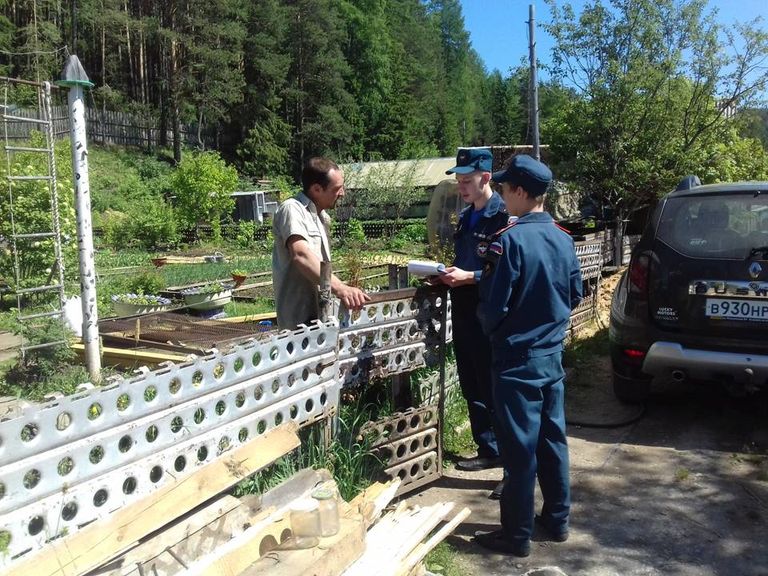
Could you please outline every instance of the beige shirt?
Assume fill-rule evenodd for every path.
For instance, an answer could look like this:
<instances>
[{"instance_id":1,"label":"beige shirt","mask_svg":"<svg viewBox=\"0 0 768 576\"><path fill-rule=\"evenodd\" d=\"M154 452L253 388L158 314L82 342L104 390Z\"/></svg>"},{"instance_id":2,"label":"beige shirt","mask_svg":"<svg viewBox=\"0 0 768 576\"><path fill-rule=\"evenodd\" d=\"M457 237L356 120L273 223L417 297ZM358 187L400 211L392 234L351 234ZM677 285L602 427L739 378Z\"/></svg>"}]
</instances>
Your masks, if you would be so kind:
<instances>
[{"instance_id":1,"label":"beige shirt","mask_svg":"<svg viewBox=\"0 0 768 576\"><path fill-rule=\"evenodd\" d=\"M319 317L319 287L305 277L291 261L291 255L286 245L287 240L292 236L299 236L307 241L313 254L322 262L331 260L330 248L327 229L331 220L325 212L318 213L315 204L303 193L282 203L275 214L273 222L274 243L272 261L274 292L278 327L292 329L302 323L306 324Z\"/></svg>"}]
</instances>

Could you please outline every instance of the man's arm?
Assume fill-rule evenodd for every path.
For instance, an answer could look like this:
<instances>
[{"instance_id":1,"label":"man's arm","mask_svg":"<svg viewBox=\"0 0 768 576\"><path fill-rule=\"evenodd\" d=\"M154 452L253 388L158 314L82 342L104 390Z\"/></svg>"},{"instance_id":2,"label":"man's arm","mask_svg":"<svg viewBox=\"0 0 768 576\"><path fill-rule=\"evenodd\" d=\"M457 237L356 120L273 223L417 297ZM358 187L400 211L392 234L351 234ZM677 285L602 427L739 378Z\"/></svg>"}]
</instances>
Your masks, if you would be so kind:
<instances>
[{"instance_id":1,"label":"man's arm","mask_svg":"<svg viewBox=\"0 0 768 576\"><path fill-rule=\"evenodd\" d=\"M315 284L320 284L320 261L310 248L309 244L302 236L293 235L288 238L286 243L292 262L303 276ZM370 298L366 293L359 289L346 284L333 274L331 281L331 292L342 301L348 309L360 309Z\"/></svg>"},{"instance_id":2,"label":"man's arm","mask_svg":"<svg viewBox=\"0 0 768 576\"><path fill-rule=\"evenodd\" d=\"M509 302L520 275L520 267L519 256L516 252L517 247L507 237L503 236L498 240L502 250L494 267L484 274L480 287L480 298L477 314L484 333L489 336L496 330L506 317L509 311Z\"/></svg>"},{"instance_id":3,"label":"man's arm","mask_svg":"<svg viewBox=\"0 0 768 576\"><path fill-rule=\"evenodd\" d=\"M439 280L450 287L456 287L460 286L478 284L481 276L481 270L475 271L467 271L457 267L453 266L446 268L444 273L439 276Z\"/></svg>"}]
</instances>

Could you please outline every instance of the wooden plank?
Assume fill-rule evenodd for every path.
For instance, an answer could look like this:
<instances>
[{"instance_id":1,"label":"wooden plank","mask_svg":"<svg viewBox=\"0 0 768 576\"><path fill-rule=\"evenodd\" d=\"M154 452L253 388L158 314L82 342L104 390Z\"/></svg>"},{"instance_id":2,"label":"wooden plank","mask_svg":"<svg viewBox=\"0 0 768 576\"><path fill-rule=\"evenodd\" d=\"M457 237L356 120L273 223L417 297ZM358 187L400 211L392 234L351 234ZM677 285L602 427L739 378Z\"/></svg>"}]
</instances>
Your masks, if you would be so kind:
<instances>
[{"instance_id":1,"label":"wooden plank","mask_svg":"<svg viewBox=\"0 0 768 576\"><path fill-rule=\"evenodd\" d=\"M212 497L268 465L298 446L297 426L291 421L278 427L204 466L194 473L166 486L131 505L124 507L110 516L92 523L77 533L52 542L40 550L25 557L7 572L7 576L54 576L75 576L93 569L143 537L183 514L196 504Z\"/></svg>"},{"instance_id":2,"label":"wooden plank","mask_svg":"<svg viewBox=\"0 0 768 576\"><path fill-rule=\"evenodd\" d=\"M341 516L340 521L340 530L336 535L319 539L318 545L307 549L290 549L291 544L290 540L267 555L252 563L244 571L240 572L241 576L256 576L266 574L273 576L337 576L341 574L364 553L366 544L365 531L361 516L349 517ZM226 572L210 572L210 576L230 574Z\"/></svg>"},{"instance_id":3,"label":"wooden plank","mask_svg":"<svg viewBox=\"0 0 768 576\"><path fill-rule=\"evenodd\" d=\"M99 576L104 575L115 576L127 574L138 571L137 565L147 563L163 553L166 549L194 536L197 532L238 508L242 508L241 516L249 517L250 515L241 504L240 500L230 495L225 495L204 506L159 532L151 535L126 553L106 563L88 574L91 576Z\"/></svg>"},{"instance_id":4,"label":"wooden plank","mask_svg":"<svg viewBox=\"0 0 768 576\"><path fill-rule=\"evenodd\" d=\"M244 570L256 559L277 547L279 543L285 540L290 531L289 517L286 511L271 507L264 510L252 520L252 525L242 534L216 549L213 553L202 557L188 566L184 576L236 576Z\"/></svg>"},{"instance_id":5,"label":"wooden plank","mask_svg":"<svg viewBox=\"0 0 768 576\"><path fill-rule=\"evenodd\" d=\"M323 469L317 471L303 470L293 476L287 481L260 497L250 496L243 498L243 506L262 507L266 508L251 520L250 527L241 534L218 548L212 553L201 557L195 562L189 565L186 575L233 576L239 574L253 562L276 547L290 536L290 527L288 513L291 503L298 498L308 497L310 491L319 484L331 483L334 491L336 488L329 471Z\"/></svg>"},{"instance_id":6,"label":"wooden plank","mask_svg":"<svg viewBox=\"0 0 768 576\"><path fill-rule=\"evenodd\" d=\"M465 506L451 521L449 521L425 542L416 547L413 551L403 562L396 576L407 576L412 573L419 563L423 561L427 554L441 542L460 524L471 514L471 510Z\"/></svg>"},{"instance_id":7,"label":"wooden plank","mask_svg":"<svg viewBox=\"0 0 768 576\"><path fill-rule=\"evenodd\" d=\"M264 320L276 320L276 312L265 312L267 313L251 314L243 316L228 317L218 320L222 322L235 323L239 323L259 321Z\"/></svg>"},{"instance_id":8,"label":"wooden plank","mask_svg":"<svg viewBox=\"0 0 768 576\"><path fill-rule=\"evenodd\" d=\"M388 513L368 531L367 538L369 545L364 555L348 568L344 576L369 576L374 573L378 576L394 576L400 568L402 563L431 531L443 520L454 506L453 502L448 502L425 507L412 507L405 500L398 505L395 511Z\"/></svg>"},{"instance_id":9,"label":"wooden plank","mask_svg":"<svg viewBox=\"0 0 768 576\"><path fill-rule=\"evenodd\" d=\"M366 529L376 522L384 509L394 498L401 484L400 478L384 483L376 482L355 497L349 504L350 508L360 513L363 518Z\"/></svg>"}]
</instances>

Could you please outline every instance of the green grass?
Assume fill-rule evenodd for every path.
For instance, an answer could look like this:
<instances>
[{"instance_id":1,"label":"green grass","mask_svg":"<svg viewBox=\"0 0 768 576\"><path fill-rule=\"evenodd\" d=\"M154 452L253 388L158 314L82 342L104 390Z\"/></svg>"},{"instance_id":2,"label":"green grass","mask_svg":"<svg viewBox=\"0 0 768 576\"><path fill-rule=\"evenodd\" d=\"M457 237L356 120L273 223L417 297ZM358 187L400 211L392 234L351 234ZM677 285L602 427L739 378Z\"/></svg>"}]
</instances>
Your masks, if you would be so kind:
<instances>
[{"instance_id":1,"label":"green grass","mask_svg":"<svg viewBox=\"0 0 768 576\"><path fill-rule=\"evenodd\" d=\"M476 447L472 436L471 429L468 425L468 411L467 404L463 397L460 396L452 402L446 404L445 411L445 420L443 430L443 456L460 456L473 452Z\"/></svg>"},{"instance_id":2,"label":"green grass","mask_svg":"<svg viewBox=\"0 0 768 576\"><path fill-rule=\"evenodd\" d=\"M230 303L224 306L224 310L227 315L233 317L253 315L274 312L274 300L266 298L258 298L252 301L238 301L234 300Z\"/></svg>"},{"instance_id":3,"label":"green grass","mask_svg":"<svg viewBox=\"0 0 768 576\"><path fill-rule=\"evenodd\" d=\"M447 576L464 576L467 572L466 566L459 553L452 545L445 541L442 541L431 551L427 555L424 562L428 571Z\"/></svg>"},{"instance_id":4,"label":"green grass","mask_svg":"<svg viewBox=\"0 0 768 576\"><path fill-rule=\"evenodd\" d=\"M563 366L574 369L567 382L569 387L576 388L587 388L594 385L594 377L596 367L609 352L608 328L602 328L589 337L574 340L566 347L563 358Z\"/></svg>"},{"instance_id":5,"label":"green grass","mask_svg":"<svg viewBox=\"0 0 768 576\"><path fill-rule=\"evenodd\" d=\"M360 427L372 417L376 407L355 402L341 407L336 434L328 446L324 443L324 423L320 422L302 430L300 434L301 443L296 451L278 460L270 467L237 485L234 492L236 496L253 493L263 493L283 482L299 471L306 468L317 469L324 468L330 471L336 482L341 497L348 501L372 483L380 474L383 468L382 462L372 453L370 439L359 435Z\"/></svg>"},{"instance_id":6,"label":"green grass","mask_svg":"<svg viewBox=\"0 0 768 576\"><path fill-rule=\"evenodd\" d=\"M680 468L676 470L675 475L675 479L680 482L682 482L686 480L690 477L690 471L686 468Z\"/></svg>"}]
</instances>

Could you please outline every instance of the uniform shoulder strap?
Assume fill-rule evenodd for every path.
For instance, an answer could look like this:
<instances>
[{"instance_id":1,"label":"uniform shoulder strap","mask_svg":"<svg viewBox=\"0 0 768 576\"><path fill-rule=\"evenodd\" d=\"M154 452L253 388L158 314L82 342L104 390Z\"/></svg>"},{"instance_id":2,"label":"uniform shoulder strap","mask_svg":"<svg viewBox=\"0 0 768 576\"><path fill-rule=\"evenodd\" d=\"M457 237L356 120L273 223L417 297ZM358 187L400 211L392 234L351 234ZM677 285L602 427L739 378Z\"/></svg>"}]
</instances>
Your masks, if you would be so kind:
<instances>
[{"instance_id":1,"label":"uniform shoulder strap","mask_svg":"<svg viewBox=\"0 0 768 576\"><path fill-rule=\"evenodd\" d=\"M500 229L495 232L491 235L491 240L494 241L498 239L502 234L517 224L518 220L513 221L508 223Z\"/></svg>"},{"instance_id":2,"label":"uniform shoulder strap","mask_svg":"<svg viewBox=\"0 0 768 576\"><path fill-rule=\"evenodd\" d=\"M567 229L559 224L555 221L552 222L558 227L556 228L558 228L569 235L571 235L571 234L570 230Z\"/></svg>"}]
</instances>

